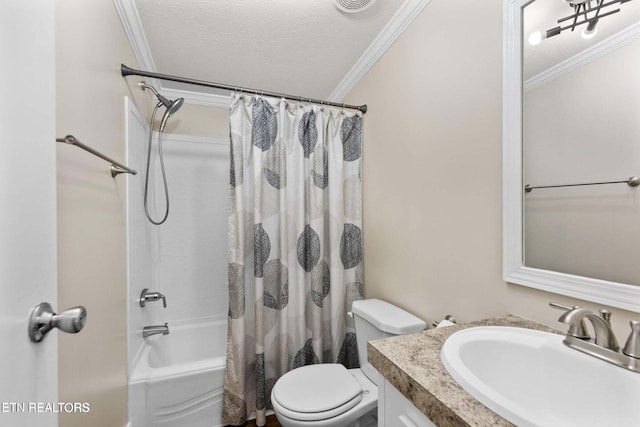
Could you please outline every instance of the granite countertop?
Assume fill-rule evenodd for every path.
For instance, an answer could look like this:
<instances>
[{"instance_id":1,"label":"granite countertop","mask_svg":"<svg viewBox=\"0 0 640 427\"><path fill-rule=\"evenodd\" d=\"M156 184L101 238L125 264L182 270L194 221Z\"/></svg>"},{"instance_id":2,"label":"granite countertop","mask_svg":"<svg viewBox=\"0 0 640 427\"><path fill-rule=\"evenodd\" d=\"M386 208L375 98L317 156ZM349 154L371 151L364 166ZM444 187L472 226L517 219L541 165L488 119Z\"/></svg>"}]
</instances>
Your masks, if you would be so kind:
<instances>
[{"instance_id":1,"label":"granite countertop","mask_svg":"<svg viewBox=\"0 0 640 427\"><path fill-rule=\"evenodd\" d=\"M440 353L445 340L456 331L476 326L510 326L559 333L559 331L514 315L508 315L501 317L488 319L410 334L368 342L368 360L384 377L433 422L439 426L512 426L514 425L486 407L466 392L449 374L441 361Z\"/></svg>"}]
</instances>

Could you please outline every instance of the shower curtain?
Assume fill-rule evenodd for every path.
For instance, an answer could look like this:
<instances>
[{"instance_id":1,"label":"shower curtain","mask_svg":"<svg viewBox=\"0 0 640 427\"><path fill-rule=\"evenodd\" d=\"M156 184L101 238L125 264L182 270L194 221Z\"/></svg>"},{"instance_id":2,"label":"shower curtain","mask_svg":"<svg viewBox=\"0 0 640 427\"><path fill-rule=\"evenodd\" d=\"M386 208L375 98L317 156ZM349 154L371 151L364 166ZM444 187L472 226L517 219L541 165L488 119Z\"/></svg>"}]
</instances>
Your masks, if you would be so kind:
<instances>
[{"instance_id":1,"label":"shower curtain","mask_svg":"<svg viewBox=\"0 0 640 427\"><path fill-rule=\"evenodd\" d=\"M223 421L225 425L241 425L255 412L257 425L264 425L266 410L271 409L270 392L277 379L289 370L308 364L335 362L343 364L348 368L359 367L353 321L348 314L352 301L363 298L362 251L361 113L319 105L306 105L280 99L235 95L230 110L231 157L231 210L229 220L229 260L228 275L229 297L227 356L224 385Z\"/></svg>"}]
</instances>

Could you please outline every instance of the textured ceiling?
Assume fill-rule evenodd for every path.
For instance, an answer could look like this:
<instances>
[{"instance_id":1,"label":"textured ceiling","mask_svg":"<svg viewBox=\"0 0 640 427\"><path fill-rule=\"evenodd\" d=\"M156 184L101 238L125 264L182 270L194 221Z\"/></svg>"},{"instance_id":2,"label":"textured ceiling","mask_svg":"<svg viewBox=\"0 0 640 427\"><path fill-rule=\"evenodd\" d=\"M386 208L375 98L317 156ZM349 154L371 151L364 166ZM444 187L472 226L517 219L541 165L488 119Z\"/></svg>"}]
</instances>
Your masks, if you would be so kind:
<instances>
[{"instance_id":1,"label":"textured ceiling","mask_svg":"<svg viewBox=\"0 0 640 427\"><path fill-rule=\"evenodd\" d=\"M339 11L331 0L134 0L155 67L157 72L226 84L314 98L326 99L332 93L402 5L405 0L379 0L371 7L360 13L350 14ZM185 85L164 81L163 87L179 89Z\"/></svg>"},{"instance_id":2,"label":"textured ceiling","mask_svg":"<svg viewBox=\"0 0 640 427\"><path fill-rule=\"evenodd\" d=\"M525 7L524 11L523 26L524 30L523 45L524 49L523 56L524 67L523 72L525 80L537 75L555 65L610 37L631 26L640 22L640 0L629 1L625 4L607 7L606 12L620 7L620 12L603 18L598 22L598 32L592 39L586 40L580 36L585 25L578 26L573 33L570 29L561 32L560 34L544 40L538 46L531 46L527 41L530 34L536 31L544 32L559 25L565 26L569 25L571 21L558 24L557 20L573 13L573 9L563 0L535 0Z\"/></svg>"}]
</instances>

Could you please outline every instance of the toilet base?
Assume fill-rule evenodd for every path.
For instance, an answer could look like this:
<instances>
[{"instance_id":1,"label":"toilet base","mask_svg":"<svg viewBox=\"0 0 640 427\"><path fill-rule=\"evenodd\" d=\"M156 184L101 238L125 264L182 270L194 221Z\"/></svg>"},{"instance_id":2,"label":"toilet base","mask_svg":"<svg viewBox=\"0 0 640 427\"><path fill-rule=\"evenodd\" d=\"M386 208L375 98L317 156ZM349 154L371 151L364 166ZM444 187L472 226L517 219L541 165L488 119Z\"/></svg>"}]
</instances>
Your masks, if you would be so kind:
<instances>
[{"instance_id":1,"label":"toilet base","mask_svg":"<svg viewBox=\"0 0 640 427\"><path fill-rule=\"evenodd\" d=\"M377 414L377 407L376 407L361 417L353 421L346 425L340 424L342 425L336 427L378 427ZM328 420L313 422L301 422L297 420L291 420L276 413L276 417L281 425L283 427L298 427L325 426Z\"/></svg>"}]
</instances>

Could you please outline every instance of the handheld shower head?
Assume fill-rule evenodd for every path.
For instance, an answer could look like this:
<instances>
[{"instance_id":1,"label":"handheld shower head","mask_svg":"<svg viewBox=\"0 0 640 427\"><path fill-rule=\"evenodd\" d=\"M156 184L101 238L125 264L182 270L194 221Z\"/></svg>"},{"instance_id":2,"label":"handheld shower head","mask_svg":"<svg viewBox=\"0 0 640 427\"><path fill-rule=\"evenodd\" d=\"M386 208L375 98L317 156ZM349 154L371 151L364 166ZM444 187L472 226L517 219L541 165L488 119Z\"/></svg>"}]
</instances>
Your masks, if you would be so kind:
<instances>
[{"instance_id":1,"label":"handheld shower head","mask_svg":"<svg viewBox=\"0 0 640 427\"><path fill-rule=\"evenodd\" d=\"M172 115L179 110L182 106L184 102L184 98L178 98L170 102L170 104L167 108L167 112L168 112L170 116Z\"/></svg>"},{"instance_id":2,"label":"handheld shower head","mask_svg":"<svg viewBox=\"0 0 640 427\"><path fill-rule=\"evenodd\" d=\"M172 101L171 101L166 110L163 116L159 130L161 132L163 132L168 118L172 116L176 112L180 109L184 102L184 98L178 98Z\"/></svg>"},{"instance_id":3,"label":"handheld shower head","mask_svg":"<svg viewBox=\"0 0 640 427\"><path fill-rule=\"evenodd\" d=\"M180 109L184 102L184 98L178 98L172 101L171 101L162 95L153 87L143 82L140 82L139 85L143 90L147 89L151 90L159 101L161 103L165 106L166 110L161 122L160 128L159 132L163 132L168 118Z\"/></svg>"}]
</instances>

